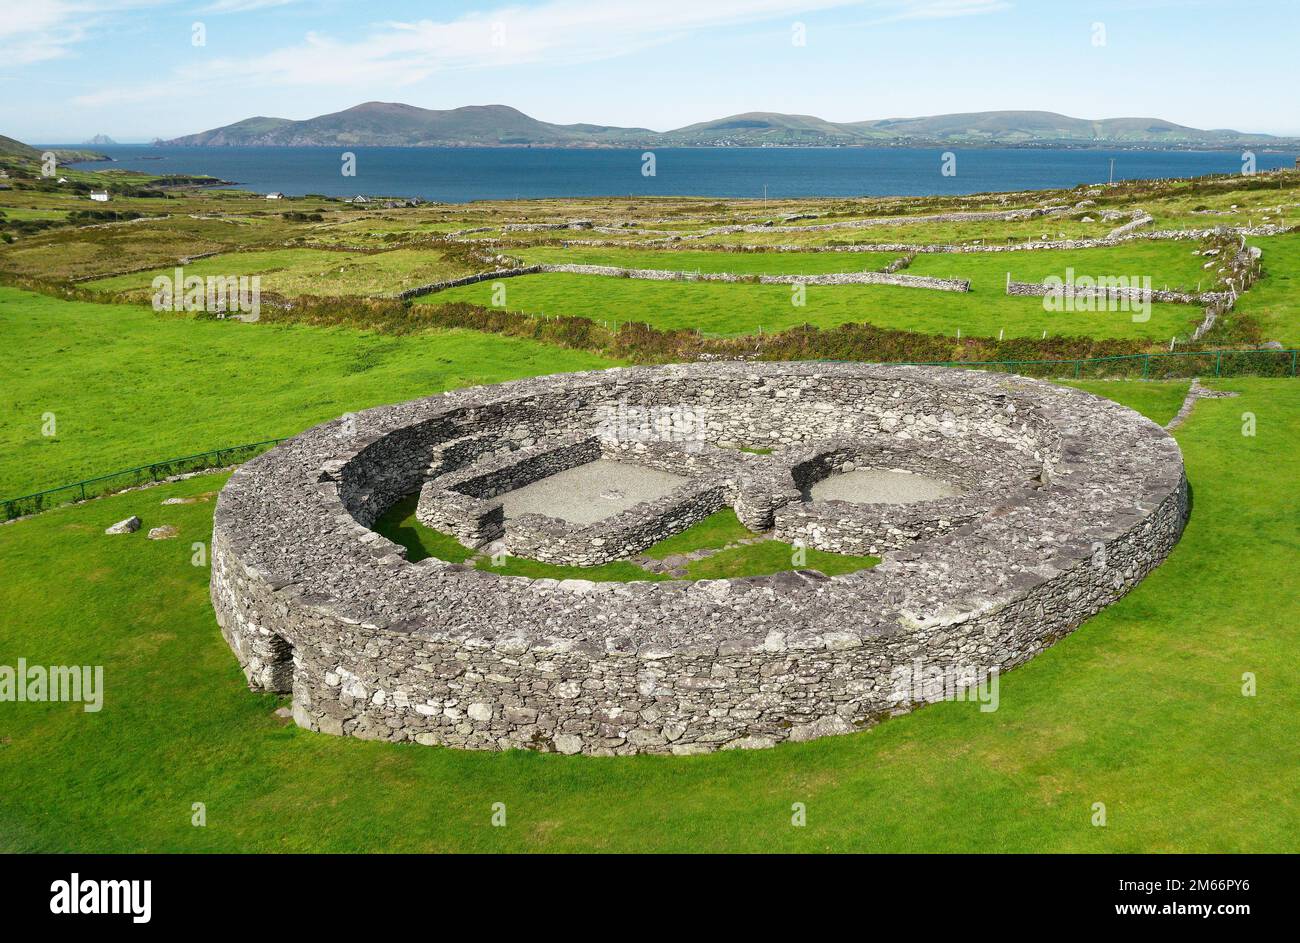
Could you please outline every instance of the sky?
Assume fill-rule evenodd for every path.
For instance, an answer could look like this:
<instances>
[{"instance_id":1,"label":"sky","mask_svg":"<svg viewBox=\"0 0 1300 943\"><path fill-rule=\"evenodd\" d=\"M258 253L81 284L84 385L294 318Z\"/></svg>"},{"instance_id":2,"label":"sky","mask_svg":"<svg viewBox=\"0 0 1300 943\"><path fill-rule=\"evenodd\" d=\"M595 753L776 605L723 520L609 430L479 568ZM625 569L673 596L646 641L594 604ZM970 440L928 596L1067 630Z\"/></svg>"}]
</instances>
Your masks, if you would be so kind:
<instances>
[{"instance_id":1,"label":"sky","mask_svg":"<svg viewBox=\"0 0 1300 943\"><path fill-rule=\"evenodd\" d=\"M1300 136L1295 55L1300 43L1300 2L1296 0L765 0L512 0L478 3L329 0L0 0L0 133L34 144L77 143L102 132L123 143L168 138L221 126L254 115L302 119L378 99L440 109L475 104L509 104L540 120L668 129L750 110L801 113L839 121L1005 109L1049 110L1084 118L1135 116L1162 118L1195 127Z\"/></svg>"}]
</instances>

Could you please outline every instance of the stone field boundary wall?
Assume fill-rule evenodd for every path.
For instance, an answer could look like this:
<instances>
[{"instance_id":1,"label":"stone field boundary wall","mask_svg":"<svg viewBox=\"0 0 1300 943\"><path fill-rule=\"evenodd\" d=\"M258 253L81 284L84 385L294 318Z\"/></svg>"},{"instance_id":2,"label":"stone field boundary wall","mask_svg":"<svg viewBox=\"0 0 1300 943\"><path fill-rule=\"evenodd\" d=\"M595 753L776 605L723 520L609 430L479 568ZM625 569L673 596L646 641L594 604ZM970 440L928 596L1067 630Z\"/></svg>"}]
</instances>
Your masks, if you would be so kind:
<instances>
[{"instance_id":1,"label":"stone field boundary wall","mask_svg":"<svg viewBox=\"0 0 1300 943\"><path fill-rule=\"evenodd\" d=\"M254 690L293 693L293 718L302 727L331 734L477 749L522 748L584 754L689 753L767 746L857 730L943 694L908 691L898 679L914 666L966 676L1019 666L1135 586L1176 544L1188 514L1188 493L1178 446L1166 432L1133 411L1083 392L1019 377L935 367L851 364L733 362L616 369L473 388L363 412L315 427L241 466L218 497L213 533L211 597L221 630ZM621 405L682 404L700 418L707 451L696 463L700 474L727 442L772 448L741 460L758 480L825 443L853 449L854 462L963 462L971 476L1003 476L1009 486L948 507L954 526L902 543L873 568L830 578L813 570L730 580L603 583L504 576L431 558L410 564L403 549L369 529L380 513L429 479L431 462L463 461L585 434ZM657 449L642 443L627 454L638 462ZM924 516L924 502L906 508Z\"/></svg>"},{"instance_id":2,"label":"stone field boundary wall","mask_svg":"<svg viewBox=\"0 0 1300 943\"><path fill-rule=\"evenodd\" d=\"M1068 284L1053 286L1040 283L1025 283L1008 279L1004 290L1007 295L1034 297L1058 297L1062 299L1086 299L1090 301L1117 302L1156 302L1197 305L1229 305L1236 299L1233 292L1185 292L1163 289L1146 289L1099 285L1091 288Z\"/></svg>"},{"instance_id":3,"label":"stone field boundary wall","mask_svg":"<svg viewBox=\"0 0 1300 943\"><path fill-rule=\"evenodd\" d=\"M984 211L957 211L945 213L907 216L873 217L799 226L775 226L767 223L727 225L709 228L697 233L685 234L681 237L684 241L738 233L758 233L774 231L797 233L863 229L876 227L918 224L991 221L1016 221L1069 212L1070 206L1056 206Z\"/></svg>"},{"instance_id":4,"label":"stone field boundary wall","mask_svg":"<svg viewBox=\"0 0 1300 943\"><path fill-rule=\"evenodd\" d=\"M406 300L470 284L542 273L574 274L660 281L822 285L862 284L894 286L966 293L971 289L969 280L868 271L811 275L708 273L675 270L633 269L611 266L568 264L539 264L530 266L499 270L413 288L393 296L399 299Z\"/></svg>"},{"instance_id":5,"label":"stone field boundary wall","mask_svg":"<svg viewBox=\"0 0 1300 943\"><path fill-rule=\"evenodd\" d=\"M692 252L706 249L713 251L749 253L774 252L834 252L844 253L865 252L934 253L938 254L1035 251L1059 249L1080 249L1112 247L1139 240L1183 240L1200 241L1216 236L1227 234L1251 237L1278 235L1296 230L1300 227L1265 224L1252 226L1218 227L1209 229L1130 231L1120 235L1080 239L1036 240L1005 244L867 243L848 245L751 244L688 246ZM565 240L561 246L637 249L655 249L670 252L681 243L681 238L675 237L671 240L649 240L642 242L606 240Z\"/></svg>"}]
</instances>

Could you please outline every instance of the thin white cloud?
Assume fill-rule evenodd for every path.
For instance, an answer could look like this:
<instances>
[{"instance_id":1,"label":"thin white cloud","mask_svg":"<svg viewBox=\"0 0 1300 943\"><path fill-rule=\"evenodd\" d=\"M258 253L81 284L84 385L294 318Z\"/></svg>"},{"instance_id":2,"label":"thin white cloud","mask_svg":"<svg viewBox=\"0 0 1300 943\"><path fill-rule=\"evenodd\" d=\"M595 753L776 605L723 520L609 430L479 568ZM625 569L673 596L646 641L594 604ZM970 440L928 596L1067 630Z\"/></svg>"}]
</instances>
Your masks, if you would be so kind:
<instances>
[{"instance_id":1,"label":"thin white cloud","mask_svg":"<svg viewBox=\"0 0 1300 943\"><path fill-rule=\"evenodd\" d=\"M886 19L901 20L924 19L940 19L1000 12L1010 9L1013 5L1005 0L916 0L903 4L904 9Z\"/></svg>"},{"instance_id":2,"label":"thin white cloud","mask_svg":"<svg viewBox=\"0 0 1300 943\"><path fill-rule=\"evenodd\" d=\"M310 32L300 43L257 56L208 60L179 68L172 82L149 86L105 88L75 100L78 105L101 105L164 98L187 87L200 86L217 79L250 88L273 86L353 86L362 98L365 88L399 89L444 71L541 63L553 65L587 62L621 56L668 42L698 31L785 19L850 6L868 6L885 16L901 18L939 18L996 11L1007 7L1005 0L878 0L864 4L859 0L649 0L551 0L534 6L517 5L468 13L451 20L377 23L360 39L338 38L323 32ZM275 0L218 0L218 5L265 3Z\"/></svg>"},{"instance_id":3,"label":"thin white cloud","mask_svg":"<svg viewBox=\"0 0 1300 943\"><path fill-rule=\"evenodd\" d=\"M240 13L287 5L298 2L300 0L217 0L203 9L203 12L220 14L229 13Z\"/></svg>"},{"instance_id":4,"label":"thin white cloud","mask_svg":"<svg viewBox=\"0 0 1300 943\"><path fill-rule=\"evenodd\" d=\"M159 5L167 0L48 0L5 0L0 11L0 66L22 66L67 56L72 49L90 36L112 16L130 10Z\"/></svg>"}]
</instances>

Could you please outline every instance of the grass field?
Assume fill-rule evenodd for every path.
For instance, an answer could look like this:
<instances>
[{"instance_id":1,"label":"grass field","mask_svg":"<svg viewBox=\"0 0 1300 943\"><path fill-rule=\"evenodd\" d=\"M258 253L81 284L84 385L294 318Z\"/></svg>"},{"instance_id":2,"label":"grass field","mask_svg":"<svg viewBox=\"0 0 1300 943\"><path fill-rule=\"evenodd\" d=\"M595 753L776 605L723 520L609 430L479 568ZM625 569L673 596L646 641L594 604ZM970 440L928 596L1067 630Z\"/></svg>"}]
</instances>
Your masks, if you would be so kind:
<instances>
[{"instance_id":1,"label":"grass field","mask_svg":"<svg viewBox=\"0 0 1300 943\"><path fill-rule=\"evenodd\" d=\"M846 323L870 322L876 326L952 336L960 329L963 335L1030 337L1042 335L1086 335L1098 338L1164 339L1188 333L1203 316L1200 307L1153 303L1148 321L1134 322L1132 312L1054 313L1045 311L1042 299L1005 296L1001 286L962 293L873 285L804 286L806 305L795 306L791 285L666 282L612 277L547 273L504 280L507 309L534 314L578 316L612 324L642 321L660 329L695 328L714 334L747 334L778 331L808 323L824 328ZM490 306L495 282L479 282L419 298L417 303L436 304L460 301Z\"/></svg>"},{"instance_id":2,"label":"grass field","mask_svg":"<svg viewBox=\"0 0 1300 943\"><path fill-rule=\"evenodd\" d=\"M68 302L0 286L0 375L4 376L0 418L0 497L9 497L166 458L292 434L344 412L429 394L459 386L611 365L597 357L520 340L467 332L429 332L407 337L382 336L350 330L159 317L145 307ZM56 436L42 435L46 413L54 413Z\"/></svg>"},{"instance_id":3,"label":"grass field","mask_svg":"<svg viewBox=\"0 0 1300 943\"><path fill-rule=\"evenodd\" d=\"M1152 289L1214 290L1218 288L1213 275L1201 268L1207 260L1194 252L1198 247L1196 243L1181 241L1132 242L1121 246L1077 250L1048 250L1005 253L919 253L905 272L909 274L970 279L973 293L985 295L1004 292L1006 275L1009 271L1013 280L1024 282L1041 282L1049 276L1066 277L1067 269L1073 269L1076 277L1126 276L1134 280L1150 277Z\"/></svg>"},{"instance_id":4,"label":"grass field","mask_svg":"<svg viewBox=\"0 0 1300 943\"><path fill-rule=\"evenodd\" d=\"M911 222L856 228L804 231L791 227L774 226L759 232L726 233L707 236L698 241L703 245L820 246L838 244L878 245L883 244L935 244L952 245L979 241L993 244L1042 240L1096 238L1104 236L1121 223L1095 219L1089 224L1066 217L1008 221L934 222ZM809 220L808 224L817 224L819 220Z\"/></svg>"},{"instance_id":5,"label":"grass field","mask_svg":"<svg viewBox=\"0 0 1300 943\"><path fill-rule=\"evenodd\" d=\"M1178 435L1196 496L1192 520L1169 560L1128 596L1036 659L1002 678L997 711L981 714L974 703L939 703L856 735L703 757L590 758L526 753L481 753L340 739L303 731L273 716L282 699L250 693L216 626L207 597L208 570L192 564L192 543L209 539L212 502L162 507L165 497L211 493L225 480L213 475L57 510L0 528L0 601L8 650L34 663L104 665L104 710L85 714L78 705L34 703L6 706L0 746L0 847L7 851L701 851L1300 851L1300 739L1294 735L1300 688L1293 664L1300 635L1296 572L1299 400L1289 380L1232 380L1217 385L1242 392L1240 399L1202 401ZM130 514L181 529L172 542L102 535L103 527ZM791 803L806 803L807 827L790 827ZM507 827L489 825L493 802L507 804ZM1107 805L1108 826L1090 825L1094 802ZM1246 410L1258 417L1257 436L1240 434ZM207 826L190 825L195 802L206 804ZM1112 383L1105 388L1124 401L1137 384ZM1244 672L1257 677L1258 695L1242 696Z\"/></svg>"},{"instance_id":6,"label":"grass field","mask_svg":"<svg viewBox=\"0 0 1300 943\"><path fill-rule=\"evenodd\" d=\"M291 297L306 294L330 296L347 295L389 295L412 287L455 278L468 273L469 269L445 260L440 253L430 250L401 249L377 253L354 253L305 248L226 253L195 261L184 266L185 276L232 276L260 274L261 290ZM160 275L171 278L175 270L171 267L95 280L86 283L87 288L148 298L152 293L150 286L153 278Z\"/></svg>"},{"instance_id":7,"label":"grass field","mask_svg":"<svg viewBox=\"0 0 1300 943\"><path fill-rule=\"evenodd\" d=\"M1062 384L1081 389L1101 397L1115 399L1136 410L1161 425L1167 424L1178 412L1190 386L1190 380L1177 380L1144 382L1101 380L1066 381Z\"/></svg>"},{"instance_id":8,"label":"grass field","mask_svg":"<svg viewBox=\"0 0 1300 943\"><path fill-rule=\"evenodd\" d=\"M879 270L898 257L897 253L854 252L850 253L803 252L760 253L687 250L647 250L579 247L567 248L540 247L514 253L527 263L572 264L614 266L626 268L744 274L787 274L806 275Z\"/></svg>"},{"instance_id":9,"label":"grass field","mask_svg":"<svg viewBox=\"0 0 1300 943\"><path fill-rule=\"evenodd\" d=\"M1265 276L1240 298L1235 312L1253 316L1263 324L1265 336L1279 341L1288 347L1300 347L1300 232L1252 240L1252 244L1261 248L1264 253L1262 259Z\"/></svg>"}]
</instances>

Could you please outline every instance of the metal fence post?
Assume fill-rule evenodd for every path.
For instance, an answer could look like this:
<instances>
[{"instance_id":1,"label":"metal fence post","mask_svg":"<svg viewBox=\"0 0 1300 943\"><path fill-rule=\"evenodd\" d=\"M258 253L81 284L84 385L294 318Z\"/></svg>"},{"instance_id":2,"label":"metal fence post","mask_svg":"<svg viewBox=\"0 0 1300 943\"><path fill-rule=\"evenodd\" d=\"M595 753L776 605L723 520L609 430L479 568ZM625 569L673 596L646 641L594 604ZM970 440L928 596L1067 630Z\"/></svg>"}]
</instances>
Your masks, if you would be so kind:
<instances>
[{"instance_id":1,"label":"metal fence post","mask_svg":"<svg viewBox=\"0 0 1300 943\"><path fill-rule=\"evenodd\" d=\"M1221 372L1222 354L1221 350L1216 353L1216 363L1215 376L1219 377Z\"/></svg>"}]
</instances>

